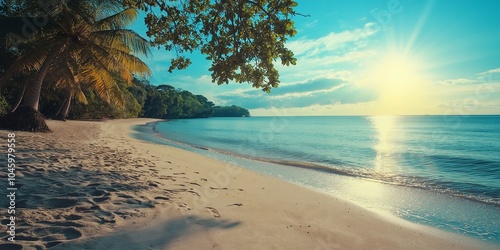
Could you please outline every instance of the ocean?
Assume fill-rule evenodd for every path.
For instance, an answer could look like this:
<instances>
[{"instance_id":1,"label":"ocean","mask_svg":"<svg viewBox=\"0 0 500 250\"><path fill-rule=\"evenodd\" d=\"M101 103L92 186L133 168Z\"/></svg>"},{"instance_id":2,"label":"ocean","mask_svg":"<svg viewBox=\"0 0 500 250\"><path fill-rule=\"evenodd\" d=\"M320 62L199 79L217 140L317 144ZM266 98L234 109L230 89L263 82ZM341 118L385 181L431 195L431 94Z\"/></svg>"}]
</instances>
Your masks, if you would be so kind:
<instances>
[{"instance_id":1,"label":"ocean","mask_svg":"<svg viewBox=\"0 0 500 250\"><path fill-rule=\"evenodd\" d=\"M500 116L327 116L323 117L258 117L191 119L155 123L136 128L140 138L186 149L286 180L300 185L347 199L371 209L390 214L414 222L492 242L500 243Z\"/></svg>"}]
</instances>

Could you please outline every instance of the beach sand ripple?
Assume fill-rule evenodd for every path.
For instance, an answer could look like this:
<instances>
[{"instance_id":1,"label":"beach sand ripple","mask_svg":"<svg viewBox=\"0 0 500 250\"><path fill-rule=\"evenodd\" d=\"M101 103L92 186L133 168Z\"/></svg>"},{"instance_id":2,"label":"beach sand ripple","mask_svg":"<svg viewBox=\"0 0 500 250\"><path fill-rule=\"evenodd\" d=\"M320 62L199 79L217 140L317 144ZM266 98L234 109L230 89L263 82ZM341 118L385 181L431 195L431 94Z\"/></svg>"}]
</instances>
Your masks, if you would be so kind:
<instances>
[{"instance_id":1,"label":"beach sand ripple","mask_svg":"<svg viewBox=\"0 0 500 250\"><path fill-rule=\"evenodd\" d=\"M103 122L69 122L49 121L49 125L54 132L45 134L39 133L17 132L16 137L16 214L16 243L7 243L8 234L4 231L0 232L0 237L5 241L0 244L0 249L38 249L51 248L62 243L81 238L87 238L120 229L127 221L135 218L153 216L156 206L169 206L182 207L174 204L176 195L183 192L197 193L184 188L179 190L178 185L167 187L162 186L162 178L182 184L186 182L185 177L180 178L176 177L179 173L174 173L170 176L159 176L155 168L156 164L145 158L138 157L129 150L108 147L103 132ZM0 133L0 141L7 141L7 133ZM7 199L2 199L0 206L4 208L8 207ZM0 175L2 180L7 180L7 174L4 170ZM0 194L3 198L7 194L5 189L1 189ZM2 166L6 165L6 158L1 158L0 162ZM5 209L2 209L2 218L7 218ZM2 221L4 225L9 222Z\"/></svg>"}]
</instances>

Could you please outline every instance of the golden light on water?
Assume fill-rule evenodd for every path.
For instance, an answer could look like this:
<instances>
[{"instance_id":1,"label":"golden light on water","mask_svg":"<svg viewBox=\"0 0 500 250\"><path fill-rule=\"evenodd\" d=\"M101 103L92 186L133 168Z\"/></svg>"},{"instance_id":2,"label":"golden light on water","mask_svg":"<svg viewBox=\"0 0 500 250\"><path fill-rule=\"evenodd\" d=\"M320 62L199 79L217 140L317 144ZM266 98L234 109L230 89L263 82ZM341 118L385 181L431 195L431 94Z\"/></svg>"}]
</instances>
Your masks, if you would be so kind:
<instances>
[{"instance_id":1,"label":"golden light on water","mask_svg":"<svg viewBox=\"0 0 500 250\"><path fill-rule=\"evenodd\" d=\"M368 118L371 123L374 130L376 143L374 147L376 154L373 163L373 170L374 174L385 175L396 170L395 168L398 168L398 164L393 156L395 151L397 150L396 145L396 140L403 135L396 129L399 121L400 117L396 116L372 116ZM352 185L350 189L355 196L363 197L363 199L380 199L387 196L386 192L381 183L370 181L360 181Z\"/></svg>"},{"instance_id":2,"label":"golden light on water","mask_svg":"<svg viewBox=\"0 0 500 250\"><path fill-rule=\"evenodd\" d=\"M394 116L372 116L370 118L377 137L377 144L375 145L376 155L374 162L374 166L376 171L387 171L391 168L397 167L397 165L392 156L394 151L398 149L395 148L395 141L397 137L402 135L396 132L396 125L400 117Z\"/></svg>"}]
</instances>

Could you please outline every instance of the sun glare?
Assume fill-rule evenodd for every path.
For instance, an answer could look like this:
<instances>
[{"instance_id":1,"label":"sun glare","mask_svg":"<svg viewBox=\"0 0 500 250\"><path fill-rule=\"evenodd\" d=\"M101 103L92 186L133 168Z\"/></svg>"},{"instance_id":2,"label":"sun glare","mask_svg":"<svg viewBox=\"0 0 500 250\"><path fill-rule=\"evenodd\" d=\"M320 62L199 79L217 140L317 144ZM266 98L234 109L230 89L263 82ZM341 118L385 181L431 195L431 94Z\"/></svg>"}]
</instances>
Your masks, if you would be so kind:
<instances>
[{"instance_id":1,"label":"sun glare","mask_svg":"<svg viewBox=\"0 0 500 250\"><path fill-rule=\"evenodd\" d=\"M414 113L422 100L424 89L423 79L420 70L420 66L417 60L403 54L393 53L384 55L371 66L369 70L367 82L374 88L378 95L377 108L373 111L377 114L390 115Z\"/></svg>"},{"instance_id":2,"label":"sun glare","mask_svg":"<svg viewBox=\"0 0 500 250\"><path fill-rule=\"evenodd\" d=\"M375 71L373 72L378 80L382 82L384 87L391 88L397 88L402 87L415 80L417 68L417 65L403 56L394 55L390 55L380 61L378 66L375 67Z\"/></svg>"}]
</instances>

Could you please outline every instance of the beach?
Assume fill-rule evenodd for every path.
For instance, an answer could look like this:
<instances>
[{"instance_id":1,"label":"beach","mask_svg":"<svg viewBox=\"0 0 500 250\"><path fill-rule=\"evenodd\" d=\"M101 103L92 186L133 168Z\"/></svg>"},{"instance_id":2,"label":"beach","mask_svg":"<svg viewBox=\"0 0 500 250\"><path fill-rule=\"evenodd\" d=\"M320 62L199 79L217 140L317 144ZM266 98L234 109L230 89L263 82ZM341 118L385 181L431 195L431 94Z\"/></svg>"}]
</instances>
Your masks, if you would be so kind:
<instances>
[{"instance_id":1,"label":"beach","mask_svg":"<svg viewBox=\"0 0 500 250\"><path fill-rule=\"evenodd\" d=\"M131 136L133 126L158 121L153 119L126 119L100 122L82 121L47 121L53 133L40 133L16 132L16 220L15 243L6 241L8 234L3 229L0 249L242 249L493 249L497 247L477 240L409 222L369 210L343 199L296 185L185 150L138 140ZM2 203L2 219L7 218L7 203ZM9 132L1 130L0 137L6 144ZM7 171L2 171L2 181L7 183ZM1 189L3 197L9 193ZM1 164L7 163L4 157Z\"/></svg>"}]
</instances>

